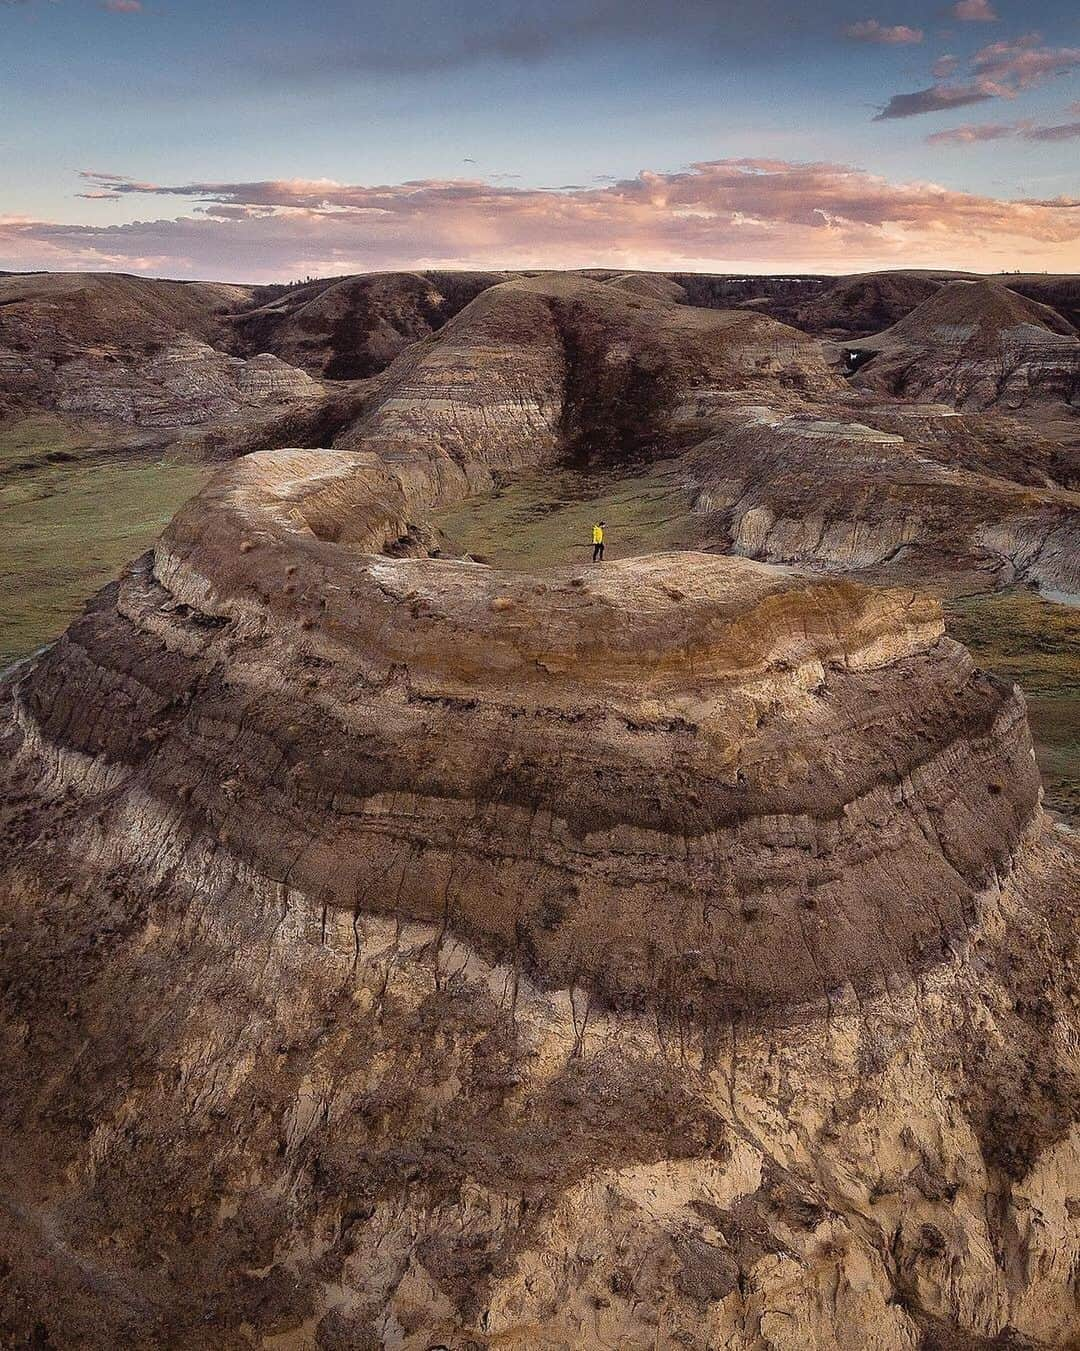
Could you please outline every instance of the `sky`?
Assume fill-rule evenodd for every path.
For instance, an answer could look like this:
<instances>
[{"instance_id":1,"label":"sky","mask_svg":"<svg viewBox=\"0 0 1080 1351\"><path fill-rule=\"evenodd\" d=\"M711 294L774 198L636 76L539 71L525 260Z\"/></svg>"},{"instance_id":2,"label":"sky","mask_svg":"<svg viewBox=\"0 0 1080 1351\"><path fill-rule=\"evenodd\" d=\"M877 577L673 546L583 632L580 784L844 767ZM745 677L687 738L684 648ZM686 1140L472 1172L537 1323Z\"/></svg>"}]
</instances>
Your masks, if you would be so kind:
<instances>
[{"instance_id":1,"label":"sky","mask_svg":"<svg viewBox=\"0 0 1080 1351\"><path fill-rule=\"evenodd\" d=\"M462 0L0 0L0 270L60 269L265 283L380 269L602 267L739 272L852 272L875 268L936 267L986 271L1080 271L1080 5L1070 0Z\"/></svg>"}]
</instances>

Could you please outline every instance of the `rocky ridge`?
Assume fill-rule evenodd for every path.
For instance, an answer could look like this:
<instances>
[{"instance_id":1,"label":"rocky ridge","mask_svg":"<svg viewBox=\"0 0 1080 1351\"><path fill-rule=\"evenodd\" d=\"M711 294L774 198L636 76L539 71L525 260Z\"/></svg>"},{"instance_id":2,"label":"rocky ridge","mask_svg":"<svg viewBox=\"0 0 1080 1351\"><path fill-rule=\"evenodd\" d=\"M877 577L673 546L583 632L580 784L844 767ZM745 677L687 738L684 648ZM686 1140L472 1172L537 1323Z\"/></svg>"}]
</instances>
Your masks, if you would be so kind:
<instances>
[{"instance_id":1,"label":"rocky ridge","mask_svg":"<svg viewBox=\"0 0 1080 1351\"><path fill-rule=\"evenodd\" d=\"M914 405L853 394L811 338L754 313L693 308L614 285L564 276L516 280L488 289L435 335L405 351L380 377L357 420L334 441L337 448L371 450L383 463L412 464L428 484L418 511L397 510L394 538L370 537L367 546L421 554L436 544L420 519L438 494L488 491L498 475L566 456L591 466L670 457L679 463L693 494L698 545L772 562L887 579L953 578L955 586L986 590L1022 579L1056 593L1080 594L1080 499L1058 480L1069 473L1068 456L1042 444L1036 431L1015 427L1004 446L993 424L956 416L946 404Z\"/></svg>"},{"instance_id":2,"label":"rocky ridge","mask_svg":"<svg viewBox=\"0 0 1080 1351\"><path fill-rule=\"evenodd\" d=\"M235 341L242 354L270 351L312 374L332 379L366 378L383 370L407 345L433 333L484 290L510 278L511 273L381 273L342 278L295 287L233 317Z\"/></svg>"},{"instance_id":3,"label":"rocky ridge","mask_svg":"<svg viewBox=\"0 0 1080 1351\"><path fill-rule=\"evenodd\" d=\"M148 443L186 437L191 445L213 444L215 429L227 429L238 450L274 439L283 421L296 437L342 420L335 410L358 397L346 390L332 389L268 351L241 359L222 350L229 338L230 313L251 299L251 288L199 283L175 283L131 277L51 275L0 278L0 416L14 419L38 411L53 412L94 428L114 428L124 441L141 429ZM205 427L201 439L190 432Z\"/></svg>"},{"instance_id":4,"label":"rocky ridge","mask_svg":"<svg viewBox=\"0 0 1080 1351\"><path fill-rule=\"evenodd\" d=\"M1072 325L1051 308L988 281L955 281L940 289L894 326L871 338L854 339L846 344L858 385L912 398L941 401L967 408L979 409L999 405L1015 409L1032 400L1057 400L1074 405L1080 396L1080 339Z\"/></svg>"}]
</instances>

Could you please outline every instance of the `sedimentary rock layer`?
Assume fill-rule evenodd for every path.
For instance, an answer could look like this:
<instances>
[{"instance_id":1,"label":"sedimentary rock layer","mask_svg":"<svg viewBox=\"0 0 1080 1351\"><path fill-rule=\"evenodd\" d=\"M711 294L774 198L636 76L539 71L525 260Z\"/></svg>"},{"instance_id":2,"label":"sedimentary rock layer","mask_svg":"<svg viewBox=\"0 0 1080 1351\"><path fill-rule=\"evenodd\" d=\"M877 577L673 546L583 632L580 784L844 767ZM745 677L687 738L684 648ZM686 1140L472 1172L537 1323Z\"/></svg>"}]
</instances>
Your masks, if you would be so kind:
<instances>
[{"instance_id":1,"label":"sedimentary rock layer","mask_svg":"<svg viewBox=\"0 0 1080 1351\"><path fill-rule=\"evenodd\" d=\"M1072 325L1051 308L988 281L955 281L941 288L900 321L874 337L854 339L847 345L852 363L858 367L856 384L909 398L940 400L973 410L991 407L1019 408L1032 401L1076 403L1080 395L1080 341Z\"/></svg>"},{"instance_id":2,"label":"sedimentary rock layer","mask_svg":"<svg viewBox=\"0 0 1080 1351\"><path fill-rule=\"evenodd\" d=\"M937 606L910 593L871 593L842 582L811 582L741 560L677 554L619 563L594 576L559 570L540 579L457 562L355 557L324 540L329 500L344 518L370 489L363 457L275 454L247 458L182 515L157 547L16 688L20 742L14 758L31 780L50 764L48 747L107 764L102 868L151 866L129 824L142 813L159 849L162 829L178 833L171 853L210 839L270 882L294 887L328 907L381 912L448 925L496 957L522 960L539 982L554 987L577 977L617 1001L672 996L701 1006L817 999L843 980L881 985L888 970L934 956L973 919L979 893L1007 862L1036 808L1037 782L1022 708L1013 692L976 673L963 650L945 638ZM86 688L110 711L83 722Z\"/></svg>"},{"instance_id":3,"label":"sedimentary rock layer","mask_svg":"<svg viewBox=\"0 0 1080 1351\"><path fill-rule=\"evenodd\" d=\"M688 459L689 474L696 487L695 510L701 517L701 539L765 561L806 565L881 578L908 576L969 589L987 589L1024 580L1061 595L1080 595L1080 498L1055 486L1022 485L988 469L978 447L931 409L928 418L905 417L898 408L860 412L866 421L778 414L775 409L762 408L724 414ZM976 462L972 469L945 462L954 441Z\"/></svg>"},{"instance_id":4,"label":"sedimentary rock layer","mask_svg":"<svg viewBox=\"0 0 1080 1351\"><path fill-rule=\"evenodd\" d=\"M609 464L619 437L642 456L700 449L690 471L719 494L737 471L721 432L757 428L764 446L803 445L792 473L824 477L839 381L805 339L762 317L698 312L616 286L548 279L498 286L391 365L337 449L253 454L226 468L53 648L0 681L0 1052L8 1086L0 1106L0 1332L15 1343L66 1348L393 1348L853 1351L1070 1347L1077 1323L1077 846L1044 819L1021 693L983 674L943 631L938 604L907 587L880 591L731 556L689 551L532 573L424 556L428 511L569 450ZM900 455L902 434L848 419L842 445ZM738 527L745 546L774 537L747 502ZM649 419L631 401L645 381Z\"/></svg>"}]
</instances>

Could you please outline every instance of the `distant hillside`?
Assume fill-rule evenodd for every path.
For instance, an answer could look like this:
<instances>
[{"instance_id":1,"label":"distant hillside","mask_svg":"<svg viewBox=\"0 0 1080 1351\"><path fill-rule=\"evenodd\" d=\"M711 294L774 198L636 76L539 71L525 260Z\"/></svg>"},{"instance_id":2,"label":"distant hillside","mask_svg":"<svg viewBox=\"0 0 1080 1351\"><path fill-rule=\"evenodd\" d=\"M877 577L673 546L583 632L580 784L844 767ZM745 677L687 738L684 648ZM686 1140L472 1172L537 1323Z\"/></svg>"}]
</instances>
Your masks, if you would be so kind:
<instances>
[{"instance_id":1,"label":"distant hillside","mask_svg":"<svg viewBox=\"0 0 1080 1351\"><path fill-rule=\"evenodd\" d=\"M858 384L893 394L953 403L964 408L985 408L1000 403L1014 408L1036 399L1075 403L1080 397L1080 345L1073 325L1056 311L989 280L954 281L941 288L900 321L873 337L851 340L848 345Z\"/></svg>"}]
</instances>

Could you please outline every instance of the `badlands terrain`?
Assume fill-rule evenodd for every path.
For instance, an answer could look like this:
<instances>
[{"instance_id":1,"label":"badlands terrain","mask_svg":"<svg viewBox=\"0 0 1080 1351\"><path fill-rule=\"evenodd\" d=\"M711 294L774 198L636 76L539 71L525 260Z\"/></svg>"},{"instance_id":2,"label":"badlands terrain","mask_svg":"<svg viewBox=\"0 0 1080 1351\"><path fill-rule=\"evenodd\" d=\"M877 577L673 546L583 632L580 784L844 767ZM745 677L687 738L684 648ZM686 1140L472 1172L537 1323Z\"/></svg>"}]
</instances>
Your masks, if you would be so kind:
<instances>
[{"instance_id":1,"label":"badlands terrain","mask_svg":"<svg viewBox=\"0 0 1080 1351\"><path fill-rule=\"evenodd\" d=\"M375 274L263 289L102 276L0 276L0 651L0 1064L0 1338L34 1348L592 1348L769 1351L1012 1351L1080 1347L1080 1060L1077 1037L1080 681L1080 350L1077 278L932 274L762 278L599 272ZM608 521L608 559L588 562L595 518Z\"/></svg>"}]
</instances>

